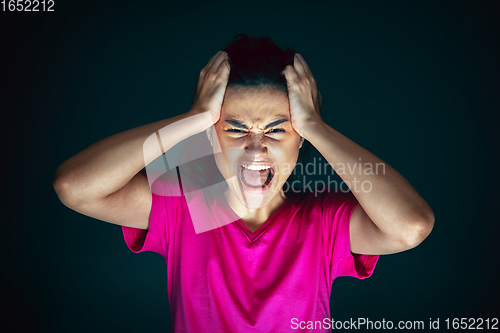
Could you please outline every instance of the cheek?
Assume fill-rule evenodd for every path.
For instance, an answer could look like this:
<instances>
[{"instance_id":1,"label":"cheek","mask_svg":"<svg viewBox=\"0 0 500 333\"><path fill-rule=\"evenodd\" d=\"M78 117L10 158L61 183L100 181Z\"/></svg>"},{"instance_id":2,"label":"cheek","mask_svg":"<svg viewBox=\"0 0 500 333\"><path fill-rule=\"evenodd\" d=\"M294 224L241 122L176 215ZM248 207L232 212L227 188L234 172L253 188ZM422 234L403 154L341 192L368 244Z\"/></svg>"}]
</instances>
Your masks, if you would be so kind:
<instances>
[{"instance_id":1,"label":"cheek","mask_svg":"<svg viewBox=\"0 0 500 333\"><path fill-rule=\"evenodd\" d=\"M285 177L289 176L293 170L297 161L298 156L299 152L299 139L293 138L294 139L283 141L277 141L272 143L268 145L269 149L280 166L280 174Z\"/></svg>"},{"instance_id":2,"label":"cheek","mask_svg":"<svg viewBox=\"0 0 500 333\"><path fill-rule=\"evenodd\" d=\"M214 131L213 139L214 157L218 168L222 175L227 179L235 175L236 171L235 169L234 171L235 163L243 150L242 140L236 140L233 138L228 138L226 134L218 131Z\"/></svg>"},{"instance_id":3,"label":"cheek","mask_svg":"<svg viewBox=\"0 0 500 333\"><path fill-rule=\"evenodd\" d=\"M212 131L213 135L213 144L214 152L223 152L223 153L229 150L241 148L243 140L235 140L235 139L228 136L223 130L216 127L214 131Z\"/></svg>"},{"instance_id":4,"label":"cheek","mask_svg":"<svg viewBox=\"0 0 500 333\"><path fill-rule=\"evenodd\" d=\"M291 135L281 140L269 140L268 145L271 149L276 150L279 155L286 159L292 159L298 156L300 140L300 136L296 135Z\"/></svg>"},{"instance_id":5,"label":"cheek","mask_svg":"<svg viewBox=\"0 0 500 333\"><path fill-rule=\"evenodd\" d=\"M224 146L224 142L219 139L221 139L219 134L217 130L216 129L212 131L212 144L215 162L221 174L226 178L228 178L227 171L225 166L224 149L223 151Z\"/></svg>"}]
</instances>

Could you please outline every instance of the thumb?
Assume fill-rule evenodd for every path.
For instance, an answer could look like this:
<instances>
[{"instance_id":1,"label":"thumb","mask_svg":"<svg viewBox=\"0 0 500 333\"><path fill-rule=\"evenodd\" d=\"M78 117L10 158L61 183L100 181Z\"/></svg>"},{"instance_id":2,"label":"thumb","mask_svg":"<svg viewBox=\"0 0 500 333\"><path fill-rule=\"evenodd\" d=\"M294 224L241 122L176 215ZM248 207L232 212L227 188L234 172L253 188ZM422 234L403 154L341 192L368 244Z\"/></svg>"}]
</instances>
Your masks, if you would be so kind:
<instances>
[{"instance_id":1,"label":"thumb","mask_svg":"<svg viewBox=\"0 0 500 333\"><path fill-rule=\"evenodd\" d=\"M286 77L286 74L285 74L288 67L288 64L280 73L281 75L285 75Z\"/></svg>"}]
</instances>

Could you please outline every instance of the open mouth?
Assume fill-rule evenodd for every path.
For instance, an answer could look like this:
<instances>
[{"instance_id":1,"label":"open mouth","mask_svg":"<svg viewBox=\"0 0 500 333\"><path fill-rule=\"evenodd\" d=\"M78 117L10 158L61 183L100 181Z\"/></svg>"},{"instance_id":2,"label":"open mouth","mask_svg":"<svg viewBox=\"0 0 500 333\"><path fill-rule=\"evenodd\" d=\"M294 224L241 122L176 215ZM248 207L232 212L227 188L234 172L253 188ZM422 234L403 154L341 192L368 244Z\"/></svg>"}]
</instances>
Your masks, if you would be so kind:
<instances>
[{"instance_id":1,"label":"open mouth","mask_svg":"<svg viewBox=\"0 0 500 333\"><path fill-rule=\"evenodd\" d=\"M274 176L275 172L271 165L245 164L241 164L240 176L241 180L244 185L251 189L255 189L262 190L267 188L272 181Z\"/></svg>"}]
</instances>

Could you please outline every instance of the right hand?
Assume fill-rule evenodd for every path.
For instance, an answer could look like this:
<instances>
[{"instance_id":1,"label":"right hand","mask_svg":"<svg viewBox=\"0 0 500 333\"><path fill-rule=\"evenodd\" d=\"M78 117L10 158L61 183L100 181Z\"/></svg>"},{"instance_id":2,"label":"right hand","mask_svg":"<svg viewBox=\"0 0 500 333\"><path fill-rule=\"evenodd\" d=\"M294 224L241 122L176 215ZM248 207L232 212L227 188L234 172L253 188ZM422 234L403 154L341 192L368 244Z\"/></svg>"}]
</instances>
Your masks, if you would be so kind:
<instances>
[{"instance_id":1,"label":"right hand","mask_svg":"<svg viewBox=\"0 0 500 333\"><path fill-rule=\"evenodd\" d=\"M207 112L211 115L213 123L214 124L219 120L230 71L229 58L226 52L222 51L219 51L211 58L207 64L201 71L198 80L193 105L189 113L196 114Z\"/></svg>"}]
</instances>

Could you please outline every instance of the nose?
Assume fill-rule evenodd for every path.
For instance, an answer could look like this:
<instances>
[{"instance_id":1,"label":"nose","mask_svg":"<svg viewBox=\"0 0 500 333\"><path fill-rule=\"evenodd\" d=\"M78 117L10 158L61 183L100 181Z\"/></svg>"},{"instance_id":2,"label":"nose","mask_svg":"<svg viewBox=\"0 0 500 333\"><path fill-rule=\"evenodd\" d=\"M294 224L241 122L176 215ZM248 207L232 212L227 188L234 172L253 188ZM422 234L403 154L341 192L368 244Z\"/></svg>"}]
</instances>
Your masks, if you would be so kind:
<instances>
[{"instance_id":1,"label":"nose","mask_svg":"<svg viewBox=\"0 0 500 333\"><path fill-rule=\"evenodd\" d=\"M264 141L263 135L251 133L248 137L245 148L245 154L252 160L260 160L267 157L267 147Z\"/></svg>"}]
</instances>

